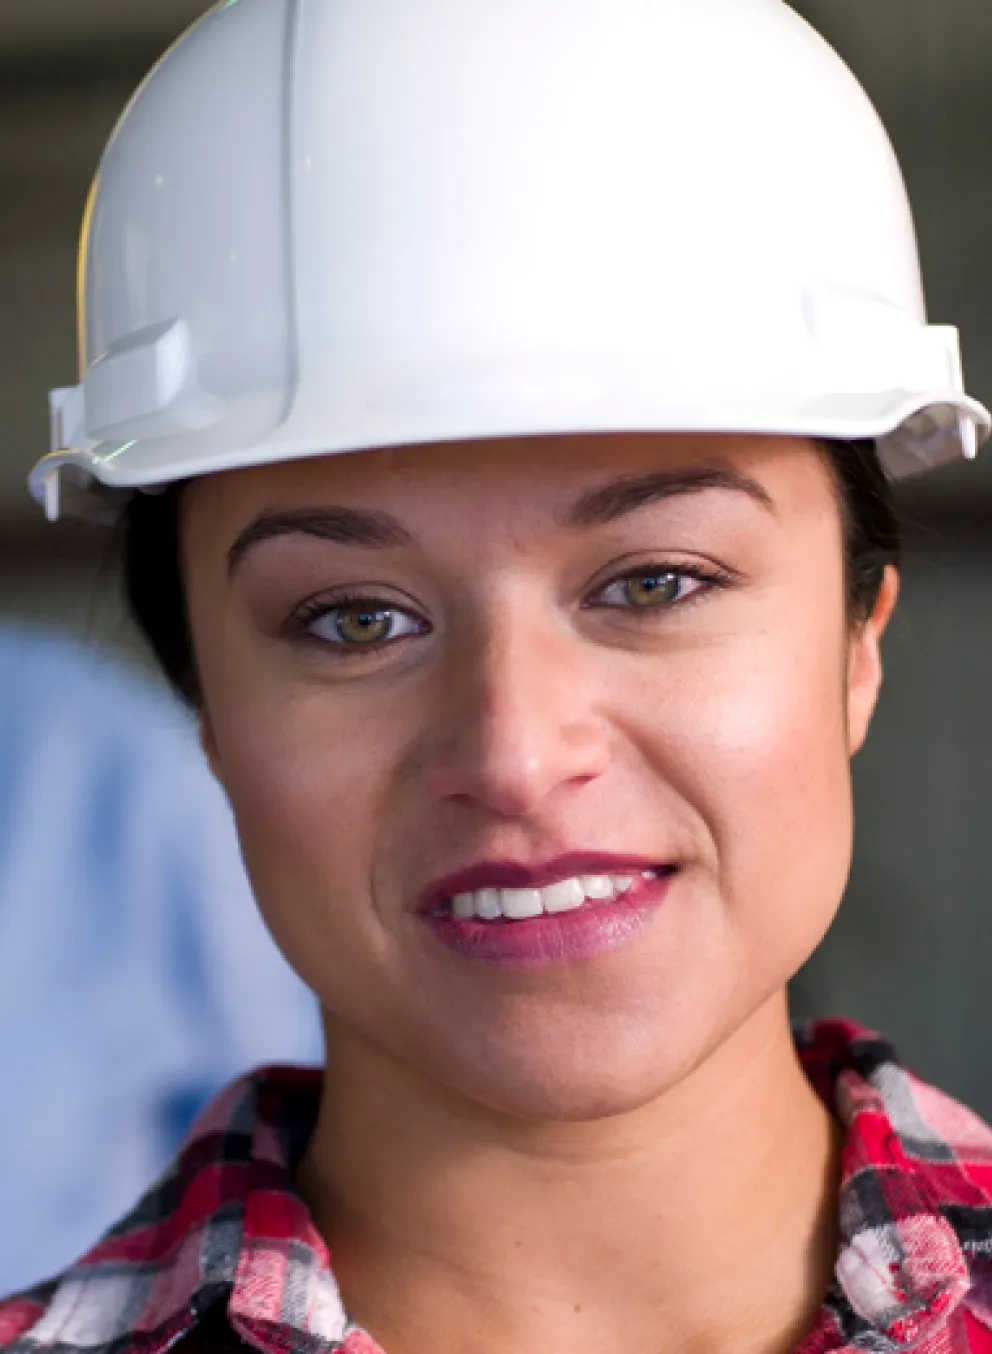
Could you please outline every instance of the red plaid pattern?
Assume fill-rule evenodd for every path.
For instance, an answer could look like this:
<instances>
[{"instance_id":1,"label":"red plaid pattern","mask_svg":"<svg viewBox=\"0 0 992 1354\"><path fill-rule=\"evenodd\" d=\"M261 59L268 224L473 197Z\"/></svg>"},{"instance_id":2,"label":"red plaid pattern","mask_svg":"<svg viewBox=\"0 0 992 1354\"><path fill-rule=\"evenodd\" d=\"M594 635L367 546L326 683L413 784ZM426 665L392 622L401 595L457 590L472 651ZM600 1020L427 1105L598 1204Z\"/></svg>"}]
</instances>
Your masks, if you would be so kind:
<instances>
[{"instance_id":1,"label":"red plaid pattern","mask_svg":"<svg viewBox=\"0 0 992 1354\"><path fill-rule=\"evenodd\" d=\"M54 1281L0 1304L0 1349L17 1354L167 1354L179 1340L203 1330L204 1317L222 1311L236 1337L266 1354L381 1354L373 1340L349 1321L335 1282L328 1252L293 1184L292 1174L314 1125L320 1086L317 1072L270 1068L233 1085L203 1114L176 1163L130 1214L80 1262ZM839 1203L842 1240L834 1284L799 1354L898 1354L992 1354L992 1128L900 1067L891 1047L876 1036L843 1022L822 1022L797 1033L797 1046L809 1078L848 1130Z\"/></svg>"}]
</instances>

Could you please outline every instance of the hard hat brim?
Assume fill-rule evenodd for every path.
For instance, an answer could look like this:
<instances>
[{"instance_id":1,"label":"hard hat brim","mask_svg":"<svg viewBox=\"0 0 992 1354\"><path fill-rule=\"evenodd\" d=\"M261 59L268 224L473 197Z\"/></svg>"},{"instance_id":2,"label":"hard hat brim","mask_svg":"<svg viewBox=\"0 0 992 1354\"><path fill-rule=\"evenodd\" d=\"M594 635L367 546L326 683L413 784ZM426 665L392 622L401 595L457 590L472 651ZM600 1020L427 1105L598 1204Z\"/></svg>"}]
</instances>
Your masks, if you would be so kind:
<instances>
[{"instance_id":1,"label":"hard hat brim","mask_svg":"<svg viewBox=\"0 0 992 1354\"><path fill-rule=\"evenodd\" d=\"M552 397L483 421L479 416L479 391L473 391L474 417L459 417L456 409L443 421L433 409L418 420L408 409L364 417L360 425L328 432L326 424L308 430L292 419L292 437L285 427L253 443L224 448L212 444L209 433L191 433L184 454L177 456L177 436L150 437L56 448L36 465L28 480L32 496L53 517L62 514L93 516L92 507L80 506L79 493L92 483L104 487L104 503L136 490L153 491L179 481L270 464L394 447L496 441L504 439L622 434L709 434L779 436L846 441L875 440L888 474L896 481L962 458L971 459L992 431L992 416L982 404L954 389L944 388L921 393L837 396L786 412L754 407L724 408L716 421L712 411L638 408L625 401L603 399L579 411ZM64 494L58 487L64 471L69 472Z\"/></svg>"}]
</instances>

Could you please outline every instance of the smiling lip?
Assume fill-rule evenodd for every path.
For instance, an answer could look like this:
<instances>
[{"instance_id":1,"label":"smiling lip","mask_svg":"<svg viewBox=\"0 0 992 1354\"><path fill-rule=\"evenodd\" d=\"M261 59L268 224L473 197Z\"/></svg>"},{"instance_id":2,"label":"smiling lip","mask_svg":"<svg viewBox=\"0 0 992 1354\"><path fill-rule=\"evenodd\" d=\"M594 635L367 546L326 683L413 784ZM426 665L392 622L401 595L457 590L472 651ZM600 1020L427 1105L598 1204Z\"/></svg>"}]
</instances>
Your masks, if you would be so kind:
<instances>
[{"instance_id":1,"label":"smiling lip","mask_svg":"<svg viewBox=\"0 0 992 1354\"><path fill-rule=\"evenodd\" d=\"M576 853L533 867L505 861L483 863L432 884L421 897L417 913L438 941L462 957L491 965L525 967L555 965L591 959L617 949L636 938L647 926L664 900L678 867L643 858L595 853ZM574 911L518 921L465 920L455 916L450 903L455 896L488 888L522 889L546 887L567 879L586 875L633 876L636 882L623 896L612 902L589 902Z\"/></svg>"},{"instance_id":2,"label":"smiling lip","mask_svg":"<svg viewBox=\"0 0 992 1354\"><path fill-rule=\"evenodd\" d=\"M429 886L422 896L417 910L424 914L446 911L452 899L459 894L473 892L486 888L543 888L573 877L589 875L624 875L639 876L648 871L660 871L667 868L656 860L646 858L587 852L577 852L562 856L537 866L529 866L507 861L484 862L446 877Z\"/></svg>"}]
</instances>

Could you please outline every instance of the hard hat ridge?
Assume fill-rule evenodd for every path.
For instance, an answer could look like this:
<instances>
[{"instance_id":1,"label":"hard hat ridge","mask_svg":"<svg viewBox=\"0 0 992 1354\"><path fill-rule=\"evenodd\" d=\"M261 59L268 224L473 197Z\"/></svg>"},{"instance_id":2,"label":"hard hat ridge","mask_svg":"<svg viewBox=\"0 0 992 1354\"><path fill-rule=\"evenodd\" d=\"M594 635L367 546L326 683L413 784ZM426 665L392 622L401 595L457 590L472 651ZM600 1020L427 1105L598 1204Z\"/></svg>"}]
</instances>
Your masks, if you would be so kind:
<instances>
[{"instance_id":1,"label":"hard hat ridge","mask_svg":"<svg viewBox=\"0 0 992 1354\"><path fill-rule=\"evenodd\" d=\"M84 232L82 385L53 395L53 451L31 478L39 499L63 466L74 466L111 488L147 487L227 468L374 446L533 434L630 430L747 431L877 440L892 473L903 474L973 451L989 429L988 413L964 394L956 330L926 325L912 219L894 152L868 99L833 50L778 0L239 0L212 9L155 69L127 110L104 157Z\"/></svg>"}]
</instances>

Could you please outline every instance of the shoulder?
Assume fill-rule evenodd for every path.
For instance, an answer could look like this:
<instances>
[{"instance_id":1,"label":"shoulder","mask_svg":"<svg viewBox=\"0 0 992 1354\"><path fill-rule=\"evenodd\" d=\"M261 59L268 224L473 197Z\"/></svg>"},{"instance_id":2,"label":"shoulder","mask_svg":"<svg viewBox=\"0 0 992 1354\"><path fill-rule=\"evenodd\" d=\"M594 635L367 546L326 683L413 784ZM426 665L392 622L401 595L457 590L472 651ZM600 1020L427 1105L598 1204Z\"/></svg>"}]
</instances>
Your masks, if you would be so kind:
<instances>
[{"instance_id":1,"label":"shoulder","mask_svg":"<svg viewBox=\"0 0 992 1354\"><path fill-rule=\"evenodd\" d=\"M796 1029L797 1049L808 1078L846 1130L845 1177L850 1184L864 1174L904 1185L911 1181L920 1187L924 1198L934 1197L936 1210L944 1217L952 1216L955 1206L966 1204L977 1209L988 1234L988 1250L992 1255L992 1128L978 1114L904 1065L890 1041L849 1021L829 1020L809 1023Z\"/></svg>"},{"instance_id":2,"label":"shoulder","mask_svg":"<svg viewBox=\"0 0 992 1354\"><path fill-rule=\"evenodd\" d=\"M255 1279L244 1280L247 1253L256 1271L274 1274L285 1265L287 1245L296 1240L302 1253L312 1246L311 1223L295 1187L293 1168L312 1132L318 1110L323 1075L316 1069L269 1067L240 1078L219 1094L198 1117L175 1161L130 1212L83 1257L52 1281L0 1303L0 1349L9 1354L167 1354L179 1345L188 1354L237 1354L242 1343L227 1322L226 1310L240 1280L245 1285L240 1309L258 1308L272 1319Z\"/></svg>"},{"instance_id":3,"label":"shoulder","mask_svg":"<svg viewBox=\"0 0 992 1354\"><path fill-rule=\"evenodd\" d=\"M57 1325L52 1319L52 1301L58 1287L56 1282L5 1300L0 1300L0 1349L6 1354L36 1354L39 1349L59 1347L82 1350L83 1346L67 1346L60 1343ZM235 1332L227 1316L225 1299L222 1295L186 1334L180 1334L178 1339L162 1334L161 1346L176 1354L252 1354L252 1348ZM121 1347L118 1339L114 1347Z\"/></svg>"},{"instance_id":4,"label":"shoulder","mask_svg":"<svg viewBox=\"0 0 992 1354\"><path fill-rule=\"evenodd\" d=\"M7 1350L16 1349L20 1340L43 1319L58 1286L58 1281L54 1281L0 1301L0 1349Z\"/></svg>"},{"instance_id":5,"label":"shoulder","mask_svg":"<svg viewBox=\"0 0 992 1354\"><path fill-rule=\"evenodd\" d=\"M914 1347L924 1352L947 1348L992 1352L992 1311L988 1299L992 1284L992 1130L979 1116L902 1065L892 1045L874 1032L847 1021L820 1021L797 1029L797 1047L805 1072L846 1132L839 1193L840 1244L837 1261L836 1317L842 1331L863 1320L892 1348Z\"/></svg>"}]
</instances>

